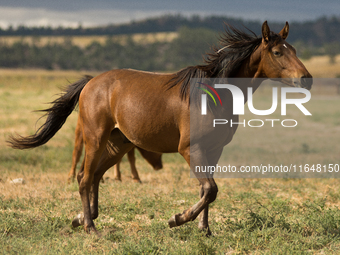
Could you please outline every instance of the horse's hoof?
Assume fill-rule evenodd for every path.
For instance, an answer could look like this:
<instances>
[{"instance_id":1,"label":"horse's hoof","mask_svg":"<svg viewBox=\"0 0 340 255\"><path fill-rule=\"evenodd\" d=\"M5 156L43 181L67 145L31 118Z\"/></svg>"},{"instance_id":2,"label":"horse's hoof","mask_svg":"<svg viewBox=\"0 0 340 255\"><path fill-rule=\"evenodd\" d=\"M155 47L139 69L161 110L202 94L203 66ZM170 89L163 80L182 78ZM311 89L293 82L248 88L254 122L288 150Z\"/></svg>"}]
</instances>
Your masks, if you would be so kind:
<instances>
[{"instance_id":1,"label":"horse's hoof","mask_svg":"<svg viewBox=\"0 0 340 255\"><path fill-rule=\"evenodd\" d=\"M133 182L138 183L142 184L140 183L142 183L140 179L134 179L133 177Z\"/></svg>"},{"instance_id":2,"label":"horse's hoof","mask_svg":"<svg viewBox=\"0 0 340 255\"><path fill-rule=\"evenodd\" d=\"M209 227L205 227L207 228L198 228L203 232L204 232L207 237L211 236L212 234Z\"/></svg>"},{"instance_id":3,"label":"horse's hoof","mask_svg":"<svg viewBox=\"0 0 340 255\"><path fill-rule=\"evenodd\" d=\"M72 226L75 228L80 226L83 225L84 225L84 218L83 214L78 214L74 219L72 222Z\"/></svg>"},{"instance_id":4,"label":"horse's hoof","mask_svg":"<svg viewBox=\"0 0 340 255\"><path fill-rule=\"evenodd\" d=\"M93 233L97 235L98 237L99 235L99 234L94 225L90 225L92 226L86 226L88 227L84 226L84 228L85 232L89 234L93 234Z\"/></svg>"},{"instance_id":5,"label":"horse's hoof","mask_svg":"<svg viewBox=\"0 0 340 255\"><path fill-rule=\"evenodd\" d=\"M174 215L168 220L168 222L170 228L177 227L178 226L176 218L178 217L178 214Z\"/></svg>"},{"instance_id":6,"label":"horse's hoof","mask_svg":"<svg viewBox=\"0 0 340 255\"><path fill-rule=\"evenodd\" d=\"M162 168L164 167L161 165L157 165L152 168L156 171L163 169Z\"/></svg>"}]
</instances>

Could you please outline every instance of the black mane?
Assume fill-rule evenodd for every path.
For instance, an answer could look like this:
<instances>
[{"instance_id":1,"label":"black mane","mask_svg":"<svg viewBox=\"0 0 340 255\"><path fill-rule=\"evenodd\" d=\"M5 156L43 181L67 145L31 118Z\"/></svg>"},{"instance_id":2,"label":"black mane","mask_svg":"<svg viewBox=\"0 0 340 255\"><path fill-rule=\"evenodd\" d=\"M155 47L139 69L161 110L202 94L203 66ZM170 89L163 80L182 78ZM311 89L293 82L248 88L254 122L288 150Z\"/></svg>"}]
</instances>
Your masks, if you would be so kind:
<instances>
[{"instance_id":1,"label":"black mane","mask_svg":"<svg viewBox=\"0 0 340 255\"><path fill-rule=\"evenodd\" d=\"M221 46L218 48L215 46L212 47L212 52L207 54L205 58L205 64L201 65L187 67L175 73L173 77L168 84L169 89L179 84L181 84L180 94L182 99L188 98L188 89L190 86L190 78L218 78L233 77L239 69L245 59L247 59L257 48L262 43L262 38L257 37L254 32L248 29L251 33L250 35L229 25L226 25L225 33L220 36L220 40L219 42Z\"/></svg>"}]
</instances>

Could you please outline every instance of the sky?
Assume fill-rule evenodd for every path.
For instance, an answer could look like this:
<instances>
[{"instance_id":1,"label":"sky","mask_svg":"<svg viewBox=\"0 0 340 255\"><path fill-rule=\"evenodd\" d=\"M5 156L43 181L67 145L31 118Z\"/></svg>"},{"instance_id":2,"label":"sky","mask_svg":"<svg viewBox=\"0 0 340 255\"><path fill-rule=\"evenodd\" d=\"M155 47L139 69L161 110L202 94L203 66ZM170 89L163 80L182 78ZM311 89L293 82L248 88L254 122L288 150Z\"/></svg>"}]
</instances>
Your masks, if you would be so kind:
<instances>
[{"instance_id":1,"label":"sky","mask_svg":"<svg viewBox=\"0 0 340 255\"><path fill-rule=\"evenodd\" d=\"M336 16L340 17L340 0L228 0L197 0L193 1L181 0L169 0L165 1L155 0L124 0L122 1L112 0L5 0L0 0L0 27L5 28L11 26L16 27L20 25L31 26L47 26L56 27L60 26L69 27L77 27L81 25L84 27L89 27L112 24L120 24L152 17L160 16L166 14L181 14L185 16L198 15L204 16L215 15L220 15L249 20L264 21L306 21L315 19L324 16Z\"/></svg>"}]
</instances>

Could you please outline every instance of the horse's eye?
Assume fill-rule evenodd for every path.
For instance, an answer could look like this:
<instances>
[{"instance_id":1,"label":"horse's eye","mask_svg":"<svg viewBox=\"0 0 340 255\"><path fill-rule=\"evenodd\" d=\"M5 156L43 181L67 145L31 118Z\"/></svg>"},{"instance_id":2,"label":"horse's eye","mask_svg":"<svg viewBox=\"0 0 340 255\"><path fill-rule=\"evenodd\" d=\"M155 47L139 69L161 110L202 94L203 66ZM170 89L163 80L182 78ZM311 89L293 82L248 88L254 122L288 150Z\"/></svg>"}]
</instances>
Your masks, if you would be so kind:
<instances>
[{"instance_id":1,"label":"horse's eye","mask_svg":"<svg viewBox=\"0 0 340 255\"><path fill-rule=\"evenodd\" d=\"M282 55L281 54L279 51L273 51L274 56L278 57Z\"/></svg>"}]
</instances>

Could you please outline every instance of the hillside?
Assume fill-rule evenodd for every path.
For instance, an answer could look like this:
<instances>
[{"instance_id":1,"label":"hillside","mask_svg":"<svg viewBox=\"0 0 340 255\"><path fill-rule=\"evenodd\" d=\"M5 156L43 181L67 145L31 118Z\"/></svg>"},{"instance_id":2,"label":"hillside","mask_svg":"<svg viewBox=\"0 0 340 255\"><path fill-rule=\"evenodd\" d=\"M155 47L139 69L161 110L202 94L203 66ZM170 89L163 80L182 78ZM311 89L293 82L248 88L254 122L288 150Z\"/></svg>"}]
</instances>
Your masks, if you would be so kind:
<instances>
[{"instance_id":1,"label":"hillside","mask_svg":"<svg viewBox=\"0 0 340 255\"><path fill-rule=\"evenodd\" d=\"M178 15L167 15L159 17L147 19L119 25L109 25L101 27L89 28L79 27L74 29L61 27L54 29L50 27L28 27L22 26L15 29L11 27L5 30L0 28L0 36L74 36L107 35L133 34L140 33L176 32L183 26L190 28L204 28L216 31L223 31L224 27L224 23L226 23L240 27L246 27L258 34L260 33L261 25L263 21L255 21L232 18L225 16L216 16L202 17L198 16L186 17ZM296 22L290 21L290 40L293 42L300 41L310 46L321 46L326 43L340 42L340 16L336 17L320 18L306 22ZM283 27L283 23L270 22L271 30L278 31Z\"/></svg>"},{"instance_id":2,"label":"hillside","mask_svg":"<svg viewBox=\"0 0 340 255\"><path fill-rule=\"evenodd\" d=\"M246 21L238 19L232 19L225 17L210 17L202 18L197 16L189 18L178 16L164 16L162 17L121 25L112 25L95 28L84 28L80 27L76 29L66 28L36 28L20 27L16 29L10 28L6 30L0 30L0 68L32 68L58 70L84 70L103 71L115 68L132 68L150 71L174 71L190 65L201 64L205 53L209 52L210 46L218 44L218 39L223 31L224 21L245 30L244 25L258 34L260 33L261 23L257 21ZM302 23L291 23L289 36L287 41L295 47L299 58L307 60L314 56L328 55L325 58L336 72L336 55L340 55L340 18L333 18L323 18L313 21ZM278 33L282 28L284 24L270 23L270 28Z\"/></svg>"}]
</instances>

